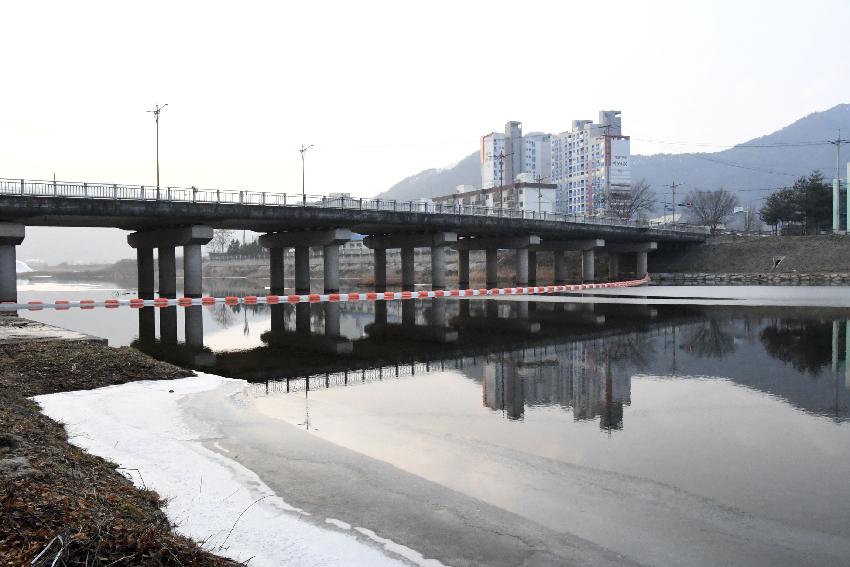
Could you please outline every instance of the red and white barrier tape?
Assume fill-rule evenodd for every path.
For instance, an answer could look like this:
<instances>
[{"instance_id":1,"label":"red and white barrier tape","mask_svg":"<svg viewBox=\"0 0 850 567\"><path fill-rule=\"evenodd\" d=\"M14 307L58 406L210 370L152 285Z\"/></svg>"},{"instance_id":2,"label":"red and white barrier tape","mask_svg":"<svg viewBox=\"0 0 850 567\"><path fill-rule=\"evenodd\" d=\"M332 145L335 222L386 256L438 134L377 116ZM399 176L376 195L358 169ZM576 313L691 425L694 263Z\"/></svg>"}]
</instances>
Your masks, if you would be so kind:
<instances>
[{"instance_id":1,"label":"red and white barrier tape","mask_svg":"<svg viewBox=\"0 0 850 567\"><path fill-rule=\"evenodd\" d=\"M534 295L642 286L649 282L649 274L642 279L603 283L497 288L487 288L452 290L410 291L285 295L208 297L196 298L183 297L175 299L160 298L144 300L139 298L125 299L110 298L102 301L86 300L73 301L57 300L52 303L33 301L25 303L6 302L0 303L0 311L9 311L25 309L34 310L49 308L63 310L72 308L91 309L96 307L115 308L127 305L131 308L206 305L224 304L231 305L337 302L423 299L430 298L489 297L509 295Z\"/></svg>"}]
</instances>

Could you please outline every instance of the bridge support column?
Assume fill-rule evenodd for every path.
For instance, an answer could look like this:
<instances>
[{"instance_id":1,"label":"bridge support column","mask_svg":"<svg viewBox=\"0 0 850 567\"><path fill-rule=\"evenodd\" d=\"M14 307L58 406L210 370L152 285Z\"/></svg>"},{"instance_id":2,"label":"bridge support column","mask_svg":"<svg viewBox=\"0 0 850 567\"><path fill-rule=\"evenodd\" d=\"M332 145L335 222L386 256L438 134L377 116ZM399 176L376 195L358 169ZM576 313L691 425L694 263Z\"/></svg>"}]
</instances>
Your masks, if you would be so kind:
<instances>
[{"instance_id":1,"label":"bridge support column","mask_svg":"<svg viewBox=\"0 0 850 567\"><path fill-rule=\"evenodd\" d=\"M339 244L333 243L334 244L325 245L323 249L323 263L324 293L338 293L340 290L339 265Z\"/></svg>"},{"instance_id":2,"label":"bridge support column","mask_svg":"<svg viewBox=\"0 0 850 567\"><path fill-rule=\"evenodd\" d=\"M401 300L402 325L406 327L415 327L416 315L416 300Z\"/></svg>"},{"instance_id":3,"label":"bridge support column","mask_svg":"<svg viewBox=\"0 0 850 567\"><path fill-rule=\"evenodd\" d=\"M610 253L636 253L636 277L641 278L647 274L647 254L657 249L657 242L633 242L629 243L614 243L610 244Z\"/></svg>"},{"instance_id":4,"label":"bridge support column","mask_svg":"<svg viewBox=\"0 0 850 567\"><path fill-rule=\"evenodd\" d=\"M524 287L528 285L529 281L529 252L528 248L517 248L515 252L515 277L514 282L516 286Z\"/></svg>"},{"instance_id":5,"label":"bridge support column","mask_svg":"<svg viewBox=\"0 0 850 567\"><path fill-rule=\"evenodd\" d=\"M620 273L620 257L619 253L613 252L609 252L608 255L609 279L613 281L618 280Z\"/></svg>"},{"instance_id":6,"label":"bridge support column","mask_svg":"<svg viewBox=\"0 0 850 567\"><path fill-rule=\"evenodd\" d=\"M563 251L559 250L555 250L553 253L554 281L556 285L564 285L567 281L567 272L566 259Z\"/></svg>"},{"instance_id":7,"label":"bridge support column","mask_svg":"<svg viewBox=\"0 0 850 567\"><path fill-rule=\"evenodd\" d=\"M183 251L184 275L184 297L196 298L202 296L202 257L201 244L184 244Z\"/></svg>"},{"instance_id":8,"label":"bridge support column","mask_svg":"<svg viewBox=\"0 0 850 567\"><path fill-rule=\"evenodd\" d=\"M413 291L415 287L415 249L412 247L403 247L401 250L401 259L402 291Z\"/></svg>"},{"instance_id":9,"label":"bridge support column","mask_svg":"<svg viewBox=\"0 0 850 567\"><path fill-rule=\"evenodd\" d=\"M159 279L159 297L176 298L176 265L175 250L174 246L159 246L158 251Z\"/></svg>"},{"instance_id":10,"label":"bridge support column","mask_svg":"<svg viewBox=\"0 0 850 567\"><path fill-rule=\"evenodd\" d=\"M276 247L269 249L270 257L270 293L273 295L281 295L285 294L285 268L284 268L286 248Z\"/></svg>"},{"instance_id":11,"label":"bridge support column","mask_svg":"<svg viewBox=\"0 0 850 567\"><path fill-rule=\"evenodd\" d=\"M137 275L138 297L144 299L154 299L155 292L154 273L154 259L153 248L137 248Z\"/></svg>"},{"instance_id":12,"label":"bridge support column","mask_svg":"<svg viewBox=\"0 0 850 567\"><path fill-rule=\"evenodd\" d=\"M307 303L297 303L295 306L295 327L296 333L307 335L311 335L311 304Z\"/></svg>"},{"instance_id":13,"label":"bridge support column","mask_svg":"<svg viewBox=\"0 0 850 567\"><path fill-rule=\"evenodd\" d=\"M202 272L201 245L208 243L213 238L213 228L206 226L195 225L186 227L153 229L135 232L127 236L128 244L137 250L137 262L139 289L139 296L145 299L153 298L153 265L152 248L158 248L159 278L159 296L171 298L176 297L176 270L175 247L183 245L184 267L184 292L187 297L200 297L202 290Z\"/></svg>"},{"instance_id":14,"label":"bridge support column","mask_svg":"<svg viewBox=\"0 0 850 567\"><path fill-rule=\"evenodd\" d=\"M470 280L469 273L469 250L458 250L458 286L461 290L469 287Z\"/></svg>"},{"instance_id":15,"label":"bridge support column","mask_svg":"<svg viewBox=\"0 0 850 567\"><path fill-rule=\"evenodd\" d=\"M294 247L295 277L295 294L310 294L310 263L309 256L310 250L309 246L303 245Z\"/></svg>"},{"instance_id":16,"label":"bridge support column","mask_svg":"<svg viewBox=\"0 0 850 567\"><path fill-rule=\"evenodd\" d=\"M151 306L145 306L138 309L138 327L139 343L147 345L153 345L156 341L156 319L155 308ZM151 285L151 290L154 288Z\"/></svg>"},{"instance_id":17,"label":"bridge support column","mask_svg":"<svg viewBox=\"0 0 850 567\"><path fill-rule=\"evenodd\" d=\"M324 293L335 293L339 291L339 245L351 240L352 232L347 229L336 228L324 230L306 231L291 231L271 233L260 236L259 241L260 245L272 250L272 257L276 256L275 249L295 248L295 294L309 294L311 284L309 255L311 247L323 247L324 281ZM281 263L280 288L283 288L282 264Z\"/></svg>"},{"instance_id":18,"label":"bridge support column","mask_svg":"<svg viewBox=\"0 0 850 567\"><path fill-rule=\"evenodd\" d=\"M495 248L487 248L485 252L486 258L486 280L485 285L489 288L493 288L497 286L498 280L498 250Z\"/></svg>"},{"instance_id":19,"label":"bridge support column","mask_svg":"<svg viewBox=\"0 0 850 567\"><path fill-rule=\"evenodd\" d=\"M25 226L21 224L0 223L0 301L7 302L17 302L16 246L23 242L25 235Z\"/></svg>"},{"instance_id":20,"label":"bridge support column","mask_svg":"<svg viewBox=\"0 0 850 567\"><path fill-rule=\"evenodd\" d=\"M536 252L532 250L528 250L528 281L529 285L533 286L537 286L537 259Z\"/></svg>"},{"instance_id":21,"label":"bridge support column","mask_svg":"<svg viewBox=\"0 0 850 567\"><path fill-rule=\"evenodd\" d=\"M373 255L374 269L374 283L375 291L380 292L386 291L386 249L376 248Z\"/></svg>"},{"instance_id":22,"label":"bridge support column","mask_svg":"<svg viewBox=\"0 0 850 567\"><path fill-rule=\"evenodd\" d=\"M642 278L646 276L648 272L648 252L644 251L637 252L636 265L636 275L638 279Z\"/></svg>"},{"instance_id":23,"label":"bridge support column","mask_svg":"<svg viewBox=\"0 0 850 567\"><path fill-rule=\"evenodd\" d=\"M446 272L445 264L446 248L443 246L431 246L431 256L432 290L443 290L446 286Z\"/></svg>"},{"instance_id":24,"label":"bridge support column","mask_svg":"<svg viewBox=\"0 0 850 567\"><path fill-rule=\"evenodd\" d=\"M582 282L591 282L595 281L595 252L593 248L582 251Z\"/></svg>"}]
</instances>

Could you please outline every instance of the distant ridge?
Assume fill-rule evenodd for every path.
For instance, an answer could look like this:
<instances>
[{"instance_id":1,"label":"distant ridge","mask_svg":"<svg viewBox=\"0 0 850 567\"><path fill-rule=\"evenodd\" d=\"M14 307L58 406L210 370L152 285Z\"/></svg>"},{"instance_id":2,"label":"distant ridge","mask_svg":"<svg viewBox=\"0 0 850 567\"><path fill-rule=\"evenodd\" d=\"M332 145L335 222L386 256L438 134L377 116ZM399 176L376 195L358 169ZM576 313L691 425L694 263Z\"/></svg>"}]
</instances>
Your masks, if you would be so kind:
<instances>
[{"instance_id":1,"label":"distant ridge","mask_svg":"<svg viewBox=\"0 0 850 567\"><path fill-rule=\"evenodd\" d=\"M775 188L790 185L795 178L818 169L829 179L834 178L835 162L835 147L827 144L816 145L810 144L836 138L839 128L850 138L850 104L841 104L827 110L810 114L781 129L726 150L715 152L676 154L635 155L632 159L632 176L633 180L646 179L655 191L660 202L670 193L664 187L674 181L682 185L682 194L693 189L712 189L723 187L736 193L743 204L752 203L754 207L760 207L761 200ZM479 157L477 150L449 169L428 169L402 180L377 197L388 199L408 200L451 193L460 184L480 185ZM843 151L842 163L850 162L850 144Z\"/></svg>"}]
</instances>

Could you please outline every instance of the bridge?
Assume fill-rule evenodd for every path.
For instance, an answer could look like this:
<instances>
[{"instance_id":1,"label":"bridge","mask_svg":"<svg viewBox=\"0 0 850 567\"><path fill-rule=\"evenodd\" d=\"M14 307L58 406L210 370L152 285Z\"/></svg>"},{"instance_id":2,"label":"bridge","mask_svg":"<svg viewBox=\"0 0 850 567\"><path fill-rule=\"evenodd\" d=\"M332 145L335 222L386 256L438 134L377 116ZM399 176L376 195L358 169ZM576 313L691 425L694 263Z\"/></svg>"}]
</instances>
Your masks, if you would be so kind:
<instances>
[{"instance_id":1,"label":"bridge","mask_svg":"<svg viewBox=\"0 0 850 567\"><path fill-rule=\"evenodd\" d=\"M378 292L386 288L386 249L401 249L403 290L414 289L414 248L431 248L432 289L446 288L445 250L452 247L458 251L458 287L469 287L469 252L483 249L486 254L486 286L495 287L498 249L515 250L515 282L518 287L536 283L537 252L553 253L556 283L566 283L565 251L582 251L583 281L595 281L595 251L603 250L610 255L611 276L617 276L620 255L634 253L637 277L647 273L647 254L662 245L704 242L705 228L662 225L523 210L436 204L426 201L402 201L334 196L308 196L266 192L47 181L0 178L0 301L17 301L15 268L16 246L24 242L26 226L111 227L130 231L127 244L136 249L139 297L154 298L154 248L158 251L159 280L158 292L161 297L176 297L176 247L183 246L184 296L200 297L202 288L201 246L212 240L214 228L248 230L263 233L259 243L270 250L271 293L284 293L284 252L294 248L296 294L310 293L309 248L322 248L324 293L339 292L339 246L358 234L366 235L365 243L374 251L374 281Z\"/></svg>"}]
</instances>

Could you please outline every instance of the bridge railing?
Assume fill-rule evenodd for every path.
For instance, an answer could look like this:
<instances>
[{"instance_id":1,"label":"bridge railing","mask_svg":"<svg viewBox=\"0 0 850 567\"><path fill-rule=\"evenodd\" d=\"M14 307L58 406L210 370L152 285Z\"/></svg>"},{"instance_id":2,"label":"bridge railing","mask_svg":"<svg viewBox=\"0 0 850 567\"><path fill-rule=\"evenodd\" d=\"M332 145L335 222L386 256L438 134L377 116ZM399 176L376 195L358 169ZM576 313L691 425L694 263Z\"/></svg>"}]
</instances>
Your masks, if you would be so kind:
<instances>
[{"instance_id":1,"label":"bridge railing","mask_svg":"<svg viewBox=\"0 0 850 567\"><path fill-rule=\"evenodd\" d=\"M326 196L197 188L141 186L100 183L84 183L0 178L0 195L146 201L189 202L252 205L258 206L311 207L371 211L403 212L481 216L537 220L618 227L664 230L697 234L708 234L708 227L677 224L667 224L602 217L508 208L500 208L472 205L436 203L428 200L404 201L343 196Z\"/></svg>"}]
</instances>

